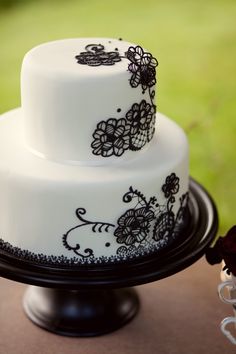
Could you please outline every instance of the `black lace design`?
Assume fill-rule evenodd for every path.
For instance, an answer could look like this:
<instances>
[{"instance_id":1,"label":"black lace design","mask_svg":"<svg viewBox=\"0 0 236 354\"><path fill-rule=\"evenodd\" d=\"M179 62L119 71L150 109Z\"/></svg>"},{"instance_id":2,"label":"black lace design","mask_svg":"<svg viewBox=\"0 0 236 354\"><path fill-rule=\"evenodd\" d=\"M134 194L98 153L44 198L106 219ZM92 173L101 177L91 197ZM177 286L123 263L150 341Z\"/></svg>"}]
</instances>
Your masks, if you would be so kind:
<instances>
[{"instance_id":1,"label":"black lace design","mask_svg":"<svg viewBox=\"0 0 236 354\"><path fill-rule=\"evenodd\" d=\"M93 135L94 139L92 146L94 155L101 155L104 157L108 157L113 155L117 156L121 156L125 150L129 149L130 143L130 126L123 117L119 120L111 118L106 121L101 121L103 122L98 123L97 128Z\"/></svg>"},{"instance_id":2,"label":"black lace design","mask_svg":"<svg viewBox=\"0 0 236 354\"><path fill-rule=\"evenodd\" d=\"M144 50L139 46L134 47L130 46L126 54L127 59L129 59L131 63L128 65L128 69L132 74L130 81L130 85L135 88L141 85L144 92L148 88L153 87L156 83L156 68L158 65L157 61L150 53L142 51Z\"/></svg>"},{"instance_id":3,"label":"black lace design","mask_svg":"<svg viewBox=\"0 0 236 354\"><path fill-rule=\"evenodd\" d=\"M139 150L146 145L146 143L150 142L153 137L155 130L156 107L154 104L150 104L143 99L139 104L135 103L129 111L127 112L126 117L127 122L130 124L130 144L129 148L134 151Z\"/></svg>"},{"instance_id":4,"label":"black lace design","mask_svg":"<svg viewBox=\"0 0 236 354\"><path fill-rule=\"evenodd\" d=\"M155 195L148 200L140 191L130 187L123 197L123 202L132 205L118 219L116 224L100 221L92 221L87 219L85 208L78 208L75 213L79 223L70 229L63 235L62 240L64 247L69 251L74 252L74 257L58 256L32 253L33 252L16 247L5 241L0 238L0 249L19 258L41 264L62 265L68 266L94 264L118 263L159 252L173 242L180 234L186 222L187 210L188 193L183 194L179 199L180 205L177 213L173 213L173 206L175 202L176 195L179 190L179 178L172 172L166 179L162 187L162 191L167 201L163 204L159 204ZM84 250L78 242L79 233L86 228L95 235L98 234L102 238L107 232L112 233L111 238L115 237L118 247L115 255L96 257L92 248L85 248ZM104 247L110 247L112 242L106 242ZM73 231L78 231L74 235Z\"/></svg>"},{"instance_id":5,"label":"black lace design","mask_svg":"<svg viewBox=\"0 0 236 354\"><path fill-rule=\"evenodd\" d=\"M158 216L154 226L153 233L153 240L157 241L166 237L169 237L173 233L177 218L178 220L183 209L183 205L185 201L185 195L180 198L180 203L181 207L178 212L176 218L172 210L173 206L173 203L175 203L175 199L174 195L178 193L179 189L179 178L173 173L167 177L165 183L162 187L162 190L166 199L167 199L166 210Z\"/></svg>"},{"instance_id":6,"label":"black lace design","mask_svg":"<svg viewBox=\"0 0 236 354\"><path fill-rule=\"evenodd\" d=\"M98 123L97 128L93 134L94 139L91 145L94 155L100 155L104 157L108 157L113 155L120 156L127 150L139 150L148 142L152 139L155 131L155 117L156 107L143 100L139 103L135 103L126 114L125 118L116 119L114 118L110 118L106 121L102 121Z\"/></svg>"},{"instance_id":7,"label":"black lace design","mask_svg":"<svg viewBox=\"0 0 236 354\"><path fill-rule=\"evenodd\" d=\"M77 217L80 221L80 224L73 227L66 232L63 236L63 244L66 249L71 250L78 256L79 256L84 259L94 257L94 254L92 249L91 248L87 248L82 251L81 253L81 248L80 244L76 243L75 245L69 244L68 239L71 233L75 230L79 228L87 226L90 225L93 233L99 232L100 233L109 231L109 228L116 226L114 225L109 223L99 222L100 221L95 222L87 220L82 216L86 214L86 210L83 208L78 208L75 213Z\"/></svg>"},{"instance_id":8,"label":"black lace design","mask_svg":"<svg viewBox=\"0 0 236 354\"><path fill-rule=\"evenodd\" d=\"M84 65L93 66L99 66L103 65L108 66L114 65L117 62L121 61L121 56L120 56L118 51L105 52L104 49L105 49L103 45L99 44L90 44L85 47L86 52L82 52L74 57L77 59L77 63Z\"/></svg>"},{"instance_id":9,"label":"black lace design","mask_svg":"<svg viewBox=\"0 0 236 354\"><path fill-rule=\"evenodd\" d=\"M165 183L162 188L163 193L164 191L165 198L169 198L172 197L173 199L173 195L178 193L179 189L179 179L175 174L175 173L170 174L172 175L167 176Z\"/></svg>"},{"instance_id":10,"label":"black lace design","mask_svg":"<svg viewBox=\"0 0 236 354\"><path fill-rule=\"evenodd\" d=\"M158 64L157 60L149 53L143 51L142 47L138 46L136 47L129 47L127 52L125 54L125 58L129 60L128 71L132 74L129 82L132 88L136 88L141 85L143 95L148 89L149 101L142 100L133 104L125 115L121 118L112 118L99 122L93 136L94 140L91 144L93 154L105 157L115 156L119 157L127 150L137 151L143 148L146 144L150 142L154 135L155 131L155 127L156 107L154 103L155 91L152 87L156 84L156 67Z\"/></svg>"},{"instance_id":11,"label":"black lace design","mask_svg":"<svg viewBox=\"0 0 236 354\"><path fill-rule=\"evenodd\" d=\"M179 178L173 173L166 178L162 190L167 202L163 205L159 204L156 197L154 196L147 200L145 196L139 191L130 186L129 190L123 197L123 203L132 203L134 206L121 215L117 221L116 225L106 222L95 222L87 220L83 217L87 211L83 208L76 209L76 217L80 220L80 224L72 228L63 235L63 244L67 249L72 251L83 259L90 258L90 262L95 258L93 250L88 248L81 252L80 246L76 241L73 246L70 237L71 232L79 228L87 226L91 227L93 233L100 232L98 233L108 232L113 228L116 242L121 245L117 250L116 254L121 258L135 257L151 253L160 249L167 245L177 237L183 227L188 197L188 192L180 197L180 206L178 211L175 215L172 209L175 202L175 195L179 190ZM111 243L107 243L106 246L109 247Z\"/></svg>"},{"instance_id":12,"label":"black lace design","mask_svg":"<svg viewBox=\"0 0 236 354\"><path fill-rule=\"evenodd\" d=\"M20 259L38 264L55 266L62 267L60 266L71 267L85 265L85 266L90 265L95 265L112 264L121 263L126 261L127 257L119 254L107 257L105 256L101 256L96 258L92 257L88 257L84 258L75 256L71 258L67 257L63 255L58 256L52 255L48 255L40 253L35 253L28 250L22 249L19 247L14 246L8 242L6 242L2 239L0 239L0 251L5 252L9 255L9 254ZM130 255L130 259L132 260L132 255Z\"/></svg>"}]
</instances>

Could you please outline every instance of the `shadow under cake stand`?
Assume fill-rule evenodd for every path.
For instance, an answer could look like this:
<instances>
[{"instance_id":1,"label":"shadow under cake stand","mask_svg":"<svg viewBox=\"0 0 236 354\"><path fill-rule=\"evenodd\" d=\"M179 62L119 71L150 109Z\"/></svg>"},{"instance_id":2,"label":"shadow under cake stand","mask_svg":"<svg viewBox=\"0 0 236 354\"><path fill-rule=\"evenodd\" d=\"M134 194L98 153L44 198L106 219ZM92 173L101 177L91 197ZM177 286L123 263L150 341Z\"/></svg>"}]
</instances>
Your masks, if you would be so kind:
<instances>
[{"instance_id":1,"label":"shadow under cake stand","mask_svg":"<svg viewBox=\"0 0 236 354\"><path fill-rule=\"evenodd\" d=\"M30 261L18 258L0 249L0 275L6 278L31 285L27 288L23 301L24 310L29 318L37 325L45 329L58 334L70 336L95 336L111 332L121 327L131 320L138 313L140 302L137 293L132 287L138 285L159 280L174 274L186 268L203 256L206 250L215 238L218 227L218 217L215 205L211 197L205 189L191 178L190 183L190 192L188 208L189 221L178 242L173 244L170 249L161 254L148 256L120 264L66 267L37 264Z\"/></svg>"}]
</instances>

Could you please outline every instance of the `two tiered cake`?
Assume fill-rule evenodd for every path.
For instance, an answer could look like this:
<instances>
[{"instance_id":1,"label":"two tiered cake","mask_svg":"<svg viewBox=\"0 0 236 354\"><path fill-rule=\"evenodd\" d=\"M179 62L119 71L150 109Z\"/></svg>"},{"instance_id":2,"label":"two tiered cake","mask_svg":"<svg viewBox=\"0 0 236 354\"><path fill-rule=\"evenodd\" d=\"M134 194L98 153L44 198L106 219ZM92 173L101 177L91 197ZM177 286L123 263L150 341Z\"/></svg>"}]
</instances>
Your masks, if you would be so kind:
<instances>
[{"instance_id":1,"label":"two tiered cake","mask_svg":"<svg viewBox=\"0 0 236 354\"><path fill-rule=\"evenodd\" d=\"M156 112L155 93L157 60L139 46L120 40L101 38L83 38L62 40L44 44L34 48L26 54L23 62L21 80L22 108L1 115L0 125L0 248L20 257L47 264L97 264L121 262L151 254L168 248L178 237L184 224L188 192L188 146L185 134L173 121Z\"/></svg>"}]
</instances>

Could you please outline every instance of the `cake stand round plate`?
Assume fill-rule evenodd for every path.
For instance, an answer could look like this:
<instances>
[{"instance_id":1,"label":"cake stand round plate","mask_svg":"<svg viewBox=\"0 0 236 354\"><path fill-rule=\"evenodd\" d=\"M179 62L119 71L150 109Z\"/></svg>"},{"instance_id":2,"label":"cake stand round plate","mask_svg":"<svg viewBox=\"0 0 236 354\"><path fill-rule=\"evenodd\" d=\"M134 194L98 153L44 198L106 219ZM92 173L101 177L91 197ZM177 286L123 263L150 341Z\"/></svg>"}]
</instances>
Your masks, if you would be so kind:
<instances>
[{"instance_id":1,"label":"cake stand round plate","mask_svg":"<svg viewBox=\"0 0 236 354\"><path fill-rule=\"evenodd\" d=\"M19 258L0 250L0 276L32 285L26 291L23 304L27 315L33 322L43 328L58 334L73 336L94 336L110 332L122 326L133 318L139 309L139 299L135 290L130 287L158 280L174 274L186 268L203 256L206 250L215 238L218 227L218 217L216 207L211 197L205 189L194 180L190 178L190 193L188 209L189 221L177 242L172 244L165 252L118 264L75 266L43 265Z\"/></svg>"}]
</instances>

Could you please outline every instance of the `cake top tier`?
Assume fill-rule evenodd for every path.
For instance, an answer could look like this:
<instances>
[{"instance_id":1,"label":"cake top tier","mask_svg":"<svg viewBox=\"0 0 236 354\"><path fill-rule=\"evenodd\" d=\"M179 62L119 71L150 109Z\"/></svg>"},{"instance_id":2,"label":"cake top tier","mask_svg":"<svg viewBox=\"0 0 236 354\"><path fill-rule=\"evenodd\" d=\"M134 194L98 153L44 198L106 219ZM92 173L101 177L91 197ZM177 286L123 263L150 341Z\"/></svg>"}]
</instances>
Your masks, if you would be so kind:
<instances>
[{"instance_id":1,"label":"cake top tier","mask_svg":"<svg viewBox=\"0 0 236 354\"><path fill-rule=\"evenodd\" d=\"M43 71L57 71L57 75L64 75L65 74L74 76L89 75L101 75L113 73L118 73L127 70L127 62L126 53L133 44L120 40L97 38L80 38L78 39L72 39L60 40L39 45L26 54L25 60L31 61Z\"/></svg>"},{"instance_id":2,"label":"cake top tier","mask_svg":"<svg viewBox=\"0 0 236 354\"><path fill-rule=\"evenodd\" d=\"M62 40L43 44L36 47L26 54L22 67L21 83L22 103L26 144L34 152L47 158L62 161L74 161L88 164L110 162L118 157L132 155L136 151L141 150L152 139L155 129L155 113L156 107L154 103L157 61L151 54L145 51L139 46L120 40L105 38L81 38Z\"/></svg>"}]
</instances>

